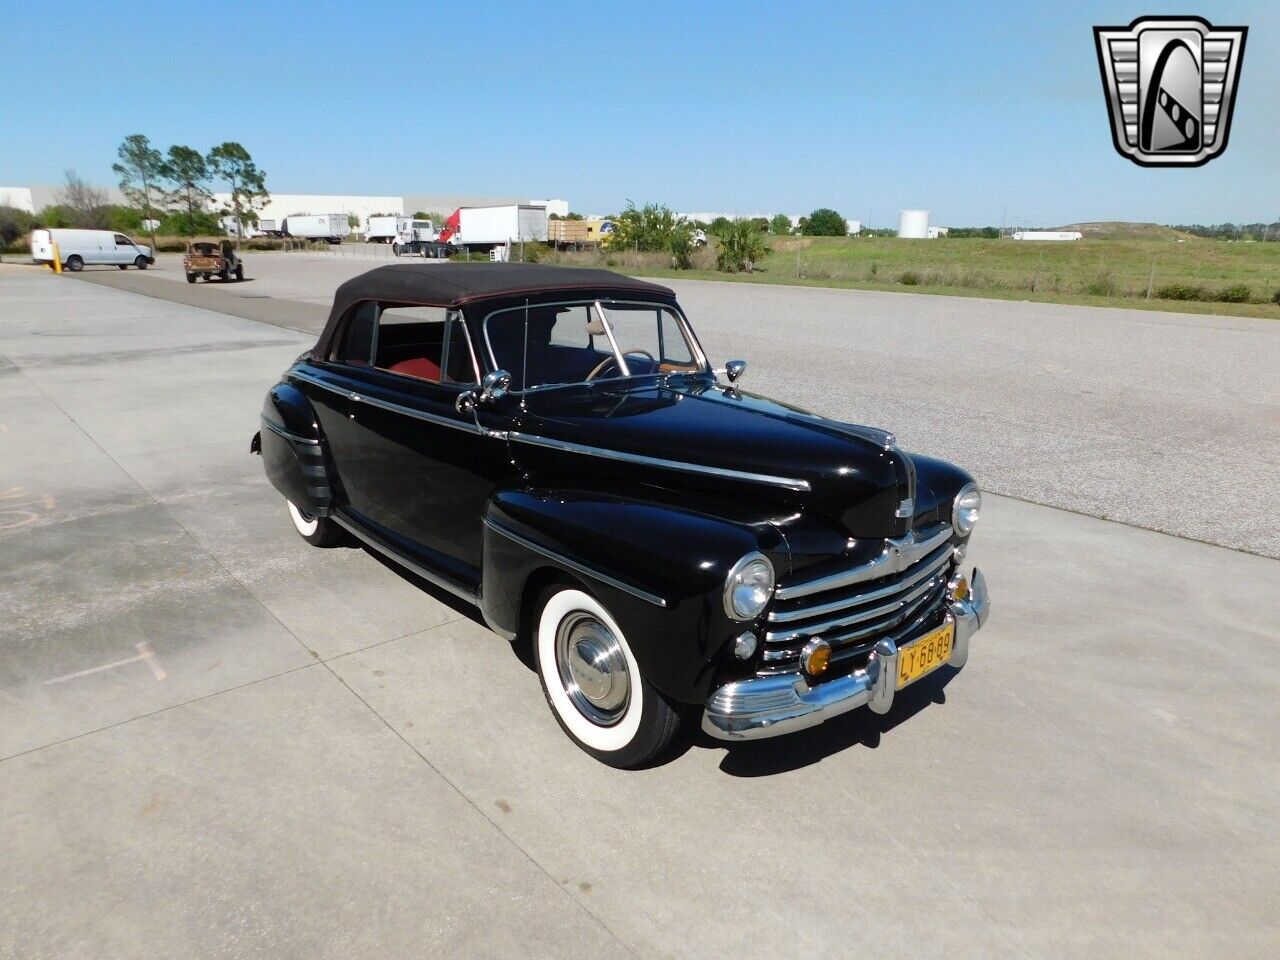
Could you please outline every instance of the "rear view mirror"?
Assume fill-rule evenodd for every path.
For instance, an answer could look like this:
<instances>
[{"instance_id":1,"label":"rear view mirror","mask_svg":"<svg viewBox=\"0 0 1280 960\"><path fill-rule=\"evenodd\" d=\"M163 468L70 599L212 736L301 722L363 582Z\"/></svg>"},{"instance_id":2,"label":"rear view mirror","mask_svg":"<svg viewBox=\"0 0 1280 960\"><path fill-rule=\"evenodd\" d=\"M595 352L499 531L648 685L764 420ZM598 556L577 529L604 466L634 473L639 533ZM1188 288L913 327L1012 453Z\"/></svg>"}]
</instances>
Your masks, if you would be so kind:
<instances>
[{"instance_id":1,"label":"rear view mirror","mask_svg":"<svg viewBox=\"0 0 1280 960\"><path fill-rule=\"evenodd\" d=\"M746 361L740 360L731 360L726 363L725 370L726 377L730 383L734 383L742 376L746 369L747 365Z\"/></svg>"}]
</instances>

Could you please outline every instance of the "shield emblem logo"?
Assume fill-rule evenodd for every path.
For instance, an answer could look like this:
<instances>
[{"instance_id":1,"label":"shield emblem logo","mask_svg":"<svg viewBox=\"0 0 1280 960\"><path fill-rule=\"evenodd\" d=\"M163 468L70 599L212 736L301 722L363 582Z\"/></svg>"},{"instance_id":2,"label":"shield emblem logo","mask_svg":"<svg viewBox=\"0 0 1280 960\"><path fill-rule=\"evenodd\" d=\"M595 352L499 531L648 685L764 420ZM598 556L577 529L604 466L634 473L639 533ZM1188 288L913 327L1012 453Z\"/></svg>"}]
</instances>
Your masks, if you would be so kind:
<instances>
[{"instance_id":1,"label":"shield emblem logo","mask_svg":"<svg viewBox=\"0 0 1280 960\"><path fill-rule=\"evenodd\" d=\"M1192 17L1142 17L1126 27L1094 27L1094 31L1105 96L1110 111L1113 141L1118 152L1141 166L1200 166L1222 152L1227 144L1247 27L1215 27L1203 19Z\"/></svg>"}]
</instances>

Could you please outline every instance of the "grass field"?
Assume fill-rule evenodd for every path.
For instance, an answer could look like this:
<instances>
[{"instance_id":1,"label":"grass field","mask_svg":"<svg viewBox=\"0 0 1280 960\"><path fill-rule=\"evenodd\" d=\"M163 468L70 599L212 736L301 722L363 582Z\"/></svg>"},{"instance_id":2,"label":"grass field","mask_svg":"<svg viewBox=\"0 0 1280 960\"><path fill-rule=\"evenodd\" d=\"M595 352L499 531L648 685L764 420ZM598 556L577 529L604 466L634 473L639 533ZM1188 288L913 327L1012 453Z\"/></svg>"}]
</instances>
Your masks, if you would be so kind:
<instances>
[{"instance_id":1,"label":"grass field","mask_svg":"<svg viewBox=\"0 0 1280 960\"><path fill-rule=\"evenodd\" d=\"M1009 239L771 238L772 254L751 274L718 274L708 251L699 251L693 271L670 271L665 255L621 252L559 254L556 260L611 265L626 272L665 276L902 291L1279 318L1280 306L1272 299L1280 289L1280 243L1235 243L1191 237L1166 228L1154 227L1068 242L1016 241ZM1221 302L1217 297L1229 288L1248 287L1247 302ZM1191 299L1162 299L1162 289L1179 285Z\"/></svg>"}]
</instances>

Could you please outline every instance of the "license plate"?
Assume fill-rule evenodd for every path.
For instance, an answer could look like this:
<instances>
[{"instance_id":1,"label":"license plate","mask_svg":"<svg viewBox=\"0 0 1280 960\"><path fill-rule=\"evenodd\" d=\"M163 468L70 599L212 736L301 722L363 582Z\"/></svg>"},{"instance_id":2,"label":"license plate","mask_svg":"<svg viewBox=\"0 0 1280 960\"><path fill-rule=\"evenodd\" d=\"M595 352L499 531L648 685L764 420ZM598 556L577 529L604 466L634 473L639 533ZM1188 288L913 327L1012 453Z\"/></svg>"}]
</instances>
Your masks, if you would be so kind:
<instances>
[{"instance_id":1,"label":"license plate","mask_svg":"<svg viewBox=\"0 0 1280 960\"><path fill-rule=\"evenodd\" d=\"M954 634L954 623L947 623L899 649L898 673L896 688L900 689L929 673L946 662L952 650Z\"/></svg>"}]
</instances>

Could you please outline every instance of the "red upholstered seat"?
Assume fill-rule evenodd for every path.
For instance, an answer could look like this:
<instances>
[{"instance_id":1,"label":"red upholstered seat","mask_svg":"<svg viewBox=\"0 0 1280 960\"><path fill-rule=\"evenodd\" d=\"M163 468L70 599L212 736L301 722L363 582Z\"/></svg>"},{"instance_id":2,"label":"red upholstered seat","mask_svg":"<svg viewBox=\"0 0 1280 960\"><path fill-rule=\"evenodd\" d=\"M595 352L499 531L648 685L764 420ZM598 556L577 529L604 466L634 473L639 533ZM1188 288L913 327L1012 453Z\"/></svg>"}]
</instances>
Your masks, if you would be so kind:
<instances>
[{"instance_id":1,"label":"red upholstered seat","mask_svg":"<svg viewBox=\"0 0 1280 960\"><path fill-rule=\"evenodd\" d=\"M427 357L405 359L392 365L388 369L392 372L428 380L439 381L440 377L440 367Z\"/></svg>"}]
</instances>

